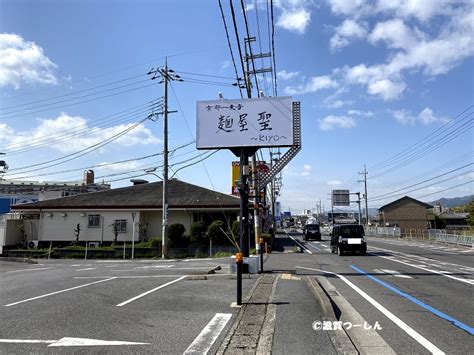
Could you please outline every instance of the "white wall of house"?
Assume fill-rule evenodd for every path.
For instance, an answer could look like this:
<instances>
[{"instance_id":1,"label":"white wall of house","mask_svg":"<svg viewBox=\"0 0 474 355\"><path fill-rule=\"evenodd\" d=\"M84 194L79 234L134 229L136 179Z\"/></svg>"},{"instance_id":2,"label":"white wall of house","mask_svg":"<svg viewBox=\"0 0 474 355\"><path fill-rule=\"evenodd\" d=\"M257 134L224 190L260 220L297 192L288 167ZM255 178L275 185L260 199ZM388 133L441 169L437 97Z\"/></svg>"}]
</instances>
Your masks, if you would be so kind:
<instances>
[{"instance_id":1,"label":"white wall of house","mask_svg":"<svg viewBox=\"0 0 474 355\"><path fill-rule=\"evenodd\" d=\"M79 241L87 241L110 242L114 240L113 225L116 220L126 220L126 231L118 233L117 241L132 241L133 224L132 219L132 212L122 211L91 211L87 212L73 211L46 211L41 213L40 222L41 229L40 236L40 240L47 241L74 241L76 238L74 230L79 223L81 227L79 237ZM89 215L99 215L99 226L93 226L89 225ZM137 212L135 218L136 227L135 228L135 239L137 242L139 234L138 229L139 213Z\"/></svg>"}]
</instances>

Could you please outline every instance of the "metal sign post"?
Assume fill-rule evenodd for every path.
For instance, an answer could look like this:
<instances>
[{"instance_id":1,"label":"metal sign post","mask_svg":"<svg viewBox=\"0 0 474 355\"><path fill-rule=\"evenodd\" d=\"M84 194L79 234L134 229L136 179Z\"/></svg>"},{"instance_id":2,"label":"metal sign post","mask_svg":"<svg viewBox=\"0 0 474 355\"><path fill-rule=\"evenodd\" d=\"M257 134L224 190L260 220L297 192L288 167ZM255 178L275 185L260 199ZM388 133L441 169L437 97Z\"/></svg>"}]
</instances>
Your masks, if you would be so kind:
<instances>
[{"instance_id":1,"label":"metal sign post","mask_svg":"<svg viewBox=\"0 0 474 355\"><path fill-rule=\"evenodd\" d=\"M299 125L297 127L297 132L294 131L294 104L291 97L284 97L248 99L203 101L197 102L196 149L230 149L240 160L240 180L238 188L240 196L240 236L239 251L236 255L237 269L237 304L242 305L242 273L244 268L249 266L242 261L249 257L250 244L249 231L249 157L253 156L259 148L280 147L294 147L295 137L299 151L300 135ZM299 123L299 112L297 118ZM258 188L263 189L264 185Z\"/></svg>"}]
</instances>

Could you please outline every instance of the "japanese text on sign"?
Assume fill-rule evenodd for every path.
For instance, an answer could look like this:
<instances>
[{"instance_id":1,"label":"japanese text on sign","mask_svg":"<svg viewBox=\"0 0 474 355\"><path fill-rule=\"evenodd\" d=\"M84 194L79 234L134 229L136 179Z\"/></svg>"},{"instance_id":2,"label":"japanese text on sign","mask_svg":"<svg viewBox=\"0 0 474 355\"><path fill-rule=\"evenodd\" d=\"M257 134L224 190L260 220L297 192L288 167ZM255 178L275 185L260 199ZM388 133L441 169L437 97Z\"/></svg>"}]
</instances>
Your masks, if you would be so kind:
<instances>
[{"instance_id":1,"label":"japanese text on sign","mask_svg":"<svg viewBox=\"0 0 474 355\"><path fill-rule=\"evenodd\" d=\"M205 149L239 147L254 147L289 146L293 145L293 128L292 105L291 97L284 97L280 98L267 98L232 100L201 101L197 102L197 149Z\"/></svg>"}]
</instances>

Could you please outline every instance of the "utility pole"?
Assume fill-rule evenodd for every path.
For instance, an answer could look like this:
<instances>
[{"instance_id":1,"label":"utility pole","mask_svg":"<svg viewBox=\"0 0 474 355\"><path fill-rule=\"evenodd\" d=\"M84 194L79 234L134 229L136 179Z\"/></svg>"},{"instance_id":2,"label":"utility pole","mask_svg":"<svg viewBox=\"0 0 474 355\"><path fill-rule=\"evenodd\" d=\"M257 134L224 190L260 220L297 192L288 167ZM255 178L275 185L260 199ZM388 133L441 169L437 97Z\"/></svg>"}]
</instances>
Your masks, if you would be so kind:
<instances>
[{"instance_id":1,"label":"utility pole","mask_svg":"<svg viewBox=\"0 0 474 355\"><path fill-rule=\"evenodd\" d=\"M183 81L179 75L174 74L174 71L168 68L167 63L167 57L165 60L165 67L156 69L152 68L147 74L152 75L151 80L155 80L156 78L161 77L161 81L159 82L164 84L163 120L163 171L162 194L162 259L166 258L168 251L168 183L168 113L177 112L175 111L168 111L168 81Z\"/></svg>"},{"instance_id":2,"label":"utility pole","mask_svg":"<svg viewBox=\"0 0 474 355\"><path fill-rule=\"evenodd\" d=\"M368 225L369 223L368 206L367 187L367 175L368 173L366 169L366 165L364 165L364 170L363 172L359 172L359 174L364 175L364 180L363 178L365 193L364 191L365 207L365 218L366 216L365 224ZM360 181L358 182L363 182L361 181Z\"/></svg>"},{"instance_id":3,"label":"utility pole","mask_svg":"<svg viewBox=\"0 0 474 355\"><path fill-rule=\"evenodd\" d=\"M270 57L269 53L253 55L251 44L257 39L254 37L244 38L245 44L245 52L246 72L244 73L245 83L247 89L247 93L249 100L252 96L251 83L251 75L267 72L272 70L271 68L267 69L262 69L256 70L253 60L257 58ZM257 159L256 152L252 157L252 181L253 179L252 189L254 197L254 230L256 252L259 256L261 247L260 245L261 231L259 209L259 189L258 182ZM252 62L253 70L250 70L250 62ZM258 84L256 76L255 79L258 91ZM262 96L262 92L259 92L259 97ZM249 255L244 255L244 257Z\"/></svg>"}]
</instances>

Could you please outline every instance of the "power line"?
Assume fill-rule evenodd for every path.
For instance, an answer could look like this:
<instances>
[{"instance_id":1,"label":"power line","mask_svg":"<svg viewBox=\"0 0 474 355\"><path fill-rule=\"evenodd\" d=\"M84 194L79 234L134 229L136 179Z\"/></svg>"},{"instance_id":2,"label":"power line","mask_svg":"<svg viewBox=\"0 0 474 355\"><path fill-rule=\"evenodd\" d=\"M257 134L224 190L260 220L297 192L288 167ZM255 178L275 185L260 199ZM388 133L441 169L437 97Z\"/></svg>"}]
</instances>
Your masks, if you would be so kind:
<instances>
[{"instance_id":1,"label":"power line","mask_svg":"<svg viewBox=\"0 0 474 355\"><path fill-rule=\"evenodd\" d=\"M275 36L274 15L274 11L273 0L270 0L271 17L272 37L271 41L272 45L272 52L273 66L274 86L274 96L276 97L278 96L277 83L276 67L275 52Z\"/></svg>"},{"instance_id":2,"label":"power line","mask_svg":"<svg viewBox=\"0 0 474 355\"><path fill-rule=\"evenodd\" d=\"M14 169L15 171L28 169L34 167L41 166L52 163L56 163L43 167L43 169L46 168L59 165L77 158L90 153L102 147L119 138L132 130L147 120L149 118L145 118L122 131L100 142L95 144L73 153L51 160L22 167ZM38 170L34 169L32 170L27 170L22 172L22 174Z\"/></svg>"},{"instance_id":3,"label":"power line","mask_svg":"<svg viewBox=\"0 0 474 355\"><path fill-rule=\"evenodd\" d=\"M418 146L424 144L424 141L428 141L432 138L429 137L435 136L437 132L441 131L448 125L454 122L456 123L456 119L464 115L467 111L471 109L474 105L471 105L468 107L459 114L452 119L441 126L423 138L414 144L405 149L389 158L385 160L370 167L370 171L376 171L381 169L386 166L388 166L395 160L399 159L400 157L417 149Z\"/></svg>"},{"instance_id":4,"label":"power line","mask_svg":"<svg viewBox=\"0 0 474 355\"><path fill-rule=\"evenodd\" d=\"M68 107L93 101L99 100L110 97L118 95L125 93L142 89L155 85L153 82L152 84L150 84L131 89L122 91L115 93L95 98L65 105L53 107L48 108L31 112L4 117L0 117L0 119L7 119L19 117L43 112L56 109L61 109L65 107Z\"/></svg>"},{"instance_id":5,"label":"power line","mask_svg":"<svg viewBox=\"0 0 474 355\"><path fill-rule=\"evenodd\" d=\"M135 79L139 77L144 76L144 74L134 76L130 77L124 79L101 85L70 93L57 96L39 100L33 101L26 103L15 105L13 106L0 108L0 110L9 110L13 108L19 107L26 106L51 100L70 96L89 91L108 86L123 82L130 80Z\"/></svg>"},{"instance_id":6,"label":"power line","mask_svg":"<svg viewBox=\"0 0 474 355\"><path fill-rule=\"evenodd\" d=\"M231 56L236 77L237 82L239 83L239 77L232 48L231 44L224 14L221 2L221 0L218 0L219 5L223 22L225 30L227 41ZM242 98L243 98L242 89L238 84L241 97Z\"/></svg>"},{"instance_id":7,"label":"power line","mask_svg":"<svg viewBox=\"0 0 474 355\"><path fill-rule=\"evenodd\" d=\"M391 192L376 196L370 199L370 201L372 201L386 198L387 195L399 195L396 193L422 184L431 181L435 180L439 178L450 174L456 171L457 171L461 170L472 165L474 165L474 163L470 163L465 165L464 165L455 169L451 170L447 172L422 181L399 189ZM429 186L421 187L424 188L431 186L430 184ZM412 192L417 190L412 190L408 192ZM461 174L464 175L465 173ZM441 182L436 182L439 183Z\"/></svg>"},{"instance_id":8,"label":"power line","mask_svg":"<svg viewBox=\"0 0 474 355\"><path fill-rule=\"evenodd\" d=\"M241 68L245 78L245 83L248 97L251 97L251 93L249 84L248 83L247 77L244 65L244 61L241 47L240 42L239 34L238 32L236 19L235 12L232 0L229 0L231 11L236 39L238 47L240 60L241 64Z\"/></svg>"},{"instance_id":9,"label":"power line","mask_svg":"<svg viewBox=\"0 0 474 355\"><path fill-rule=\"evenodd\" d=\"M261 95L260 94L260 91L258 82L258 78L255 69L255 65L252 48L251 41L250 33L249 30L248 23L245 6L243 0L241 0L241 4L243 15L245 26L247 37L247 41L250 54L250 59L252 64L252 68L254 73L254 78L257 90L257 96ZM246 60L248 60L248 58L246 55Z\"/></svg>"},{"instance_id":10,"label":"power line","mask_svg":"<svg viewBox=\"0 0 474 355\"><path fill-rule=\"evenodd\" d=\"M42 148L55 145L59 143L69 141L80 136L85 132L89 134L93 134L106 129L112 128L109 123L113 122L114 126L135 119L130 115L139 115L143 114L149 110L147 107L143 109L139 109L122 115L116 116L109 120L103 122L99 125L92 128L89 126L83 125L56 133L49 136L43 136L31 139L30 141L25 141L13 144L19 146L19 148L7 151L9 156L15 155ZM24 145L26 147L21 147L20 145ZM12 146L8 145L9 149Z\"/></svg>"},{"instance_id":11,"label":"power line","mask_svg":"<svg viewBox=\"0 0 474 355\"><path fill-rule=\"evenodd\" d=\"M464 183L458 184L458 185L447 188L446 189L431 193L422 196L416 197L419 198L423 198L432 195L447 191L458 187L463 186L467 184L473 183L474 181L474 180L470 180L470 181Z\"/></svg>"}]
</instances>

